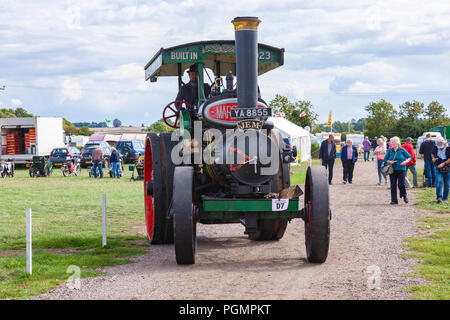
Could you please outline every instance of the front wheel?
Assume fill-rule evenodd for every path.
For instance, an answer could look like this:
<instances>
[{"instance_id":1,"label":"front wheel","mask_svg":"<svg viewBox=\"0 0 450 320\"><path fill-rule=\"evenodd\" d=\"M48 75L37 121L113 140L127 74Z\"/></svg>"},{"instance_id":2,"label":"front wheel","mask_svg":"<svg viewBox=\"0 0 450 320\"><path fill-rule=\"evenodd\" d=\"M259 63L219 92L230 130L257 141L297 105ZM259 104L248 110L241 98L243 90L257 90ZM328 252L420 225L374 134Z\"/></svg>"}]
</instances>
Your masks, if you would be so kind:
<instances>
[{"instance_id":1,"label":"front wheel","mask_svg":"<svg viewBox=\"0 0 450 320\"><path fill-rule=\"evenodd\" d=\"M75 169L74 169L76 177L77 176L81 176L81 166L79 165L77 165Z\"/></svg>"},{"instance_id":2,"label":"front wheel","mask_svg":"<svg viewBox=\"0 0 450 320\"><path fill-rule=\"evenodd\" d=\"M327 177L325 168L321 166L315 167L308 167L306 176L305 187L305 207L306 211L305 222L305 242L308 262L316 263L324 263L327 257L329 249L331 211L329 205L329 191Z\"/></svg>"},{"instance_id":3,"label":"front wheel","mask_svg":"<svg viewBox=\"0 0 450 320\"><path fill-rule=\"evenodd\" d=\"M195 264L195 255L197 243L196 234L195 208L193 202L193 167L177 167L175 168L173 198L173 209L174 241L176 258L177 264Z\"/></svg>"}]
</instances>

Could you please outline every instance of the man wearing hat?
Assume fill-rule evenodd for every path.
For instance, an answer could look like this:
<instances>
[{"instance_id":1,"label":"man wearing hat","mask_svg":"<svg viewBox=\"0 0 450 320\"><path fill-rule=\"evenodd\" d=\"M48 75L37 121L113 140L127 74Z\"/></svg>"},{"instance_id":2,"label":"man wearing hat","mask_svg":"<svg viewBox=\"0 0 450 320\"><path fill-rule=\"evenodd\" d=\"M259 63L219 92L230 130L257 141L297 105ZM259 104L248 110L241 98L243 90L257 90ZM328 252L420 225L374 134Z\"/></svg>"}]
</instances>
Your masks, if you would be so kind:
<instances>
[{"instance_id":1,"label":"man wearing hat","mask_svg":"<svg viewBox=\"0 0 450 320\"><path fill-rule=\"evenodd\" d=\"M198 105L198 68L197 64L193 64L187 71L190 81L186 84L181 87L175 100L183 100L190 104L191 107L193 108L194 105ZM204 93L206 98L210 94L211 90L210 86L205 83L204 86Z\"/></svg>"},{"instance_id":2,"label":"man wearing hat","mask_svg":"<svg viewBox=\"0 0 450 320\"><path fill-rule=\"evenodd\" d=\"M432 160L435 166L436 188L436 192L437 202L439 203L443 201L447 203L450 187L450 146L448 146L447 141L442 138L437 140L432 152Z\"/></svg>"}]
</instances>

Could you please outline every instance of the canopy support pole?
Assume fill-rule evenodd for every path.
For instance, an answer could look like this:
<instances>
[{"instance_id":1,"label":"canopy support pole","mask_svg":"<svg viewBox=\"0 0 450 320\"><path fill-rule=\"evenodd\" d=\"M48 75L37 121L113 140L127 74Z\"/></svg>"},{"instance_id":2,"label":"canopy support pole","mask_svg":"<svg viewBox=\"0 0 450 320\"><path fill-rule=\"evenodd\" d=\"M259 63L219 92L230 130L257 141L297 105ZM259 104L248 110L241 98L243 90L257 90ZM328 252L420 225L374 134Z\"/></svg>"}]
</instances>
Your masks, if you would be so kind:
<instances>
[{"instance_id":1,"label":"canopy support pole","mask_svg":"<svg viewBox=\"0 0 450 320\"><path fill-rule=\"evenodd\" d=\"M177 64L178 70L178 86L179 88L178 87L179 91L182 85L182 67L181 63L179 63Z\"/></svg>"}]
</instances>

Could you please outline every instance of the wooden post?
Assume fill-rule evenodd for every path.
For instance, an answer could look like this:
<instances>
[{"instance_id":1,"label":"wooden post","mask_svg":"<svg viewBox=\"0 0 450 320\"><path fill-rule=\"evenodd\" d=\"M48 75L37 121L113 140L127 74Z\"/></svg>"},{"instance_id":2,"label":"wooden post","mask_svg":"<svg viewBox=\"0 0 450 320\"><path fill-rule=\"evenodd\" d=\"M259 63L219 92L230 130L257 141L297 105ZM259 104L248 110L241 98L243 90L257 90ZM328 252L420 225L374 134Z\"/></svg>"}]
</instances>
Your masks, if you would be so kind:
<instances>
[{"instance_id":1,"label":"wooden post","mask_svg":"<svg viewBox=\"0 0 450 320\"><path fill-rule=\"evenodd\" d=\"M28 274L32 274L32 211L29 207L26 211L26 271Z\"/></svg>"},{"instance_id":2,"label":"wooden post","mask_svg":"<svg viewBox=\"0 0 450 320\"><path fill-rule=\"evenodd\" d=\"M107 227L106 208L106 194L104 194L102 195L103 205L102 215L103 225L103 234L102 243L102 247L105 247L107 244Z\"/></svg>"}]
</instances>

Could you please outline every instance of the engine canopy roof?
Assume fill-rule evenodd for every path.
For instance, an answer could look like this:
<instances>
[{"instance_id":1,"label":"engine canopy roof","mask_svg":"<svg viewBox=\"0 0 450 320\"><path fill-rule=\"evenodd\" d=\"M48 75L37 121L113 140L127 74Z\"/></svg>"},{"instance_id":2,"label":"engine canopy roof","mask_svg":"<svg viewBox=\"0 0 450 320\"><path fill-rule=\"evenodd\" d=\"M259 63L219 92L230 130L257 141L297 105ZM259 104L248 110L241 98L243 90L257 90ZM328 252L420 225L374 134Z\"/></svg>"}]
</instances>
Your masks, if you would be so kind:
<instances>
[{"instance_id":1,"label":"engine canopy roof","mask_svg":"<svg viewBox=\"0 0 450 320\"><path fill-rule=\"evenodd\" d=\"M145 80L155 77L168 76L177 76L189 67L192 63L204 63L205 67L211 69L216 76L224 76L230 71L236 76L235 40L213 40L211 41L202 41L185 44L168 48L161 48L145 66ZM284 64L284 49L274 47L260 43L258 46L258 75L263 74Z\"/></svg>"}]
</instances>

